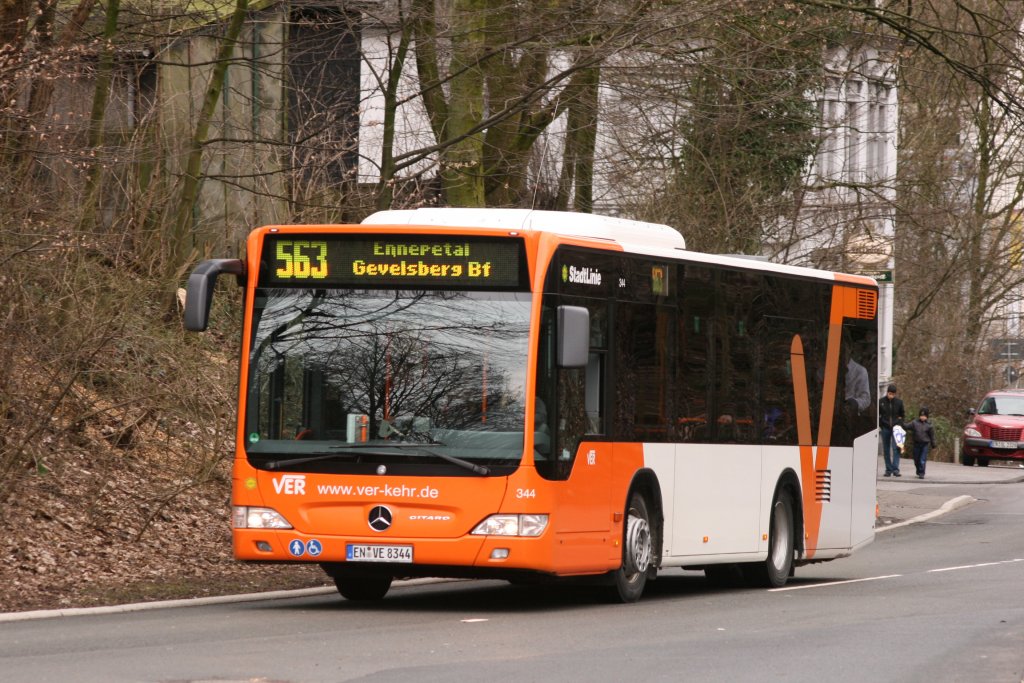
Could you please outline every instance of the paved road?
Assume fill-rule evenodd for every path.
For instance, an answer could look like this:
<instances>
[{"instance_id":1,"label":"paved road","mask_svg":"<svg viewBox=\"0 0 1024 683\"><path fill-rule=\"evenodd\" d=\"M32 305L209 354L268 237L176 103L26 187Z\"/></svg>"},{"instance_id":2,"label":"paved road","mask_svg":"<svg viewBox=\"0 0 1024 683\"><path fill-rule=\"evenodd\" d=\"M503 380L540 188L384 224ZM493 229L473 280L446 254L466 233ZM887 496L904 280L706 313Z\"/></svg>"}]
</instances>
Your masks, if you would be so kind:
<instances>
[{"instance_id":1,"label":"paved road","mask_svg":"<svg viewBox=\"0 0 1024 683\"><path fill-rule=\"evenodd\" d=\"M876 528L881 531L896 529L916 521L923 521L951 510L971 504L975 499L965 493L964 484L984 485L1023 482L1024 468L1017 465L991 465L987 467L965 467L959 464L936 462L928 462L926 479L920 480L913 475L913 461L903 464L901 468L912 473L898 478L884 478L884 462L879 457L877 492L879 515ZM209 605L267 599L296 598L324 595L335 596L334 587L234 596L223 596L193 600L178 600L94 608L44 610L0 614L0 623L59 616L130 612L181 606ZM417 579L395 583L410 586L433 583L434 579Z\"/></svg>"},{"instance_id":2,"label":"paved road","mask_svg":"<svg viewBox=\"0 0 1024 683\"><path fill-rule=\"evenodd\" d=\"M901 459L902 478L884 477L884 461L879 457L877 492L879 515L877 528L881 529L943 510L943 506L958 507L973 501L959 485L969 484L981 485L1024 482L1024 468L1017 464L993 464L987 467L966 467L957 463L927 462L925 480L915 477L913 461L909 459Z\"/></svg>"},{"instance_id":3,"label":"paved road","mask_svg":"<svg viewBox=\"0 0 1024 683\"><path fill-rule=\"evenodd\" d=\"M992 683L1024 681L1024 607L1014 592L1024 566L1024 498L1019 485L993 483L947 484L934 477L931 484L882 482L883 493L939 498L969 493L979 501L933 520L901 527L892 524L861 552L837 561L801 567L788 586L776 590L711 586L700 571L666 571L638 604L602 605L587 590L521 588L490 580L398 587L382 603L352 603L327 594L126 614L96 614L87 618L30 620L0 624L0 681L15 683L118 683L206 681L284 681L308 683L351 681L467 683L501 681L656 681L838 683ZM1017 478L1005 472L963 474L949 469L947 477L975 476Z\"/></svg>"}]
</instances>

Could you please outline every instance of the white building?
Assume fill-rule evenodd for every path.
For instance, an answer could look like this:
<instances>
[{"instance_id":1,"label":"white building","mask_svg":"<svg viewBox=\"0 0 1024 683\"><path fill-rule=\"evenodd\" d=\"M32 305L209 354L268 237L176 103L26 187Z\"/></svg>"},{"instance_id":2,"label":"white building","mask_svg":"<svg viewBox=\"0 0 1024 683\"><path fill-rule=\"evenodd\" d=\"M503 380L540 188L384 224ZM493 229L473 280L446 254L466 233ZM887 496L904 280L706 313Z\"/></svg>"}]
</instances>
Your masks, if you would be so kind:
<instances>
[{"instance_id":1,"label":"white building","mask_svg":"<svg viewBox=\"0 0 1024 683\"><path fill-rule=\"evenodd\" d=\"M819 150L809 164L804 191L798 199L791 224L779 229L784 238L766 244L766 255L776 261L878 275L881 282L880 313L880 383L889 382L892 367L893 255L897 125L897 100L894 63L885 52L874 47L833 50L827 60L828 77L826 91L807 94L818 102L821 116ZM605 63L600 92L600 108L593 185L594 212L620 216L632 197L652 194L671 174L670 162L679 155L678 122L689 115L684 104L668 94L682 87L687 74L676 64L669 69L655 53L630 53ZM359 145L359 182L377 183L384 127L384 86L395 55L399 37L378 24L365 26L362 32L363 63ZM412 55L413 44L399 83L394 148L396 157L432 147L434 141L421 99ZM554 121L532 147L531 185L552 187L559 178L565 129L565 116ZM400 175L433 174L437 161L436 153L419 158ZM558 97L557 87L547 97Z\"/></svg>"}]
</instances>

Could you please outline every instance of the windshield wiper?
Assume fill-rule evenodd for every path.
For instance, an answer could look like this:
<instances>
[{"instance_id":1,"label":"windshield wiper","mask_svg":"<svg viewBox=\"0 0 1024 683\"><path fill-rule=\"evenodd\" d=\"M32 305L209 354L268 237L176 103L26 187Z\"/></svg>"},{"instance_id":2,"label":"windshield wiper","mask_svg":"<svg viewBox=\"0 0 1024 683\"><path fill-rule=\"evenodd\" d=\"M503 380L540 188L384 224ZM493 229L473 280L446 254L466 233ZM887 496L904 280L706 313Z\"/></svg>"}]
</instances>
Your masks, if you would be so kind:
<instances>
[{"instance_id":1,"label":"windshield wiper","mask_svg":"<svg viewBox=\"0 0 1024 683\"><path fill-rule=\"evenodd\" d=\"M338 458L342 458L352 454L341 452L318 452L309 456L288 459L267 461L264 465L268 470L274 470L293 465Z\"/></svg>"},{"instance_id":2,"label":"windshield wiper","mask_svg":"<svg viewBox=\"0 0 1024 683\"><path fill-rule=\"evenodd\" d=\"M482 476L487 476L490 471L488 467L474 463L464 459L453 456L428 448L424 448L422 444L409 443L407 444L396 445L396 447L417 447L423 452L464 468L469 470Z\"/></svg>"},{"instance_id":3,"label":"windshield wiper","mask_svg":"<svg viewBox=\"0 0 1024 683\"><path fill-rule=\"evenodd\" d=\"M443 446L441 442L430 442L428 443L406 443L380 444L362 443L331 447L333 452L319 453L303 457L280 460L273 460L265 463L265 467L270 470L276 470L283 467L336 458L354 453L378 456L395 455L384 450L414 448L419 449L423 452L464 468L482 476L488 475L490 471L488 467L481 465L425 447L430 445Z\"/></svg>"}]
</instances>

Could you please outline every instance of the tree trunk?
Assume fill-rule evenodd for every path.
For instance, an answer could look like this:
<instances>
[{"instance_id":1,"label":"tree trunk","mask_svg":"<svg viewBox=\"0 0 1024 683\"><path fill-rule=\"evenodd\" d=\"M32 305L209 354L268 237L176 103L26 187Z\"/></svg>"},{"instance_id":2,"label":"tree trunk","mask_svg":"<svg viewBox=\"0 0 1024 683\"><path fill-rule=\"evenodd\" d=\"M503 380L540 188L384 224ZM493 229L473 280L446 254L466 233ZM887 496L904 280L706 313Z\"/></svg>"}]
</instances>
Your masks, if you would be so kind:
<instances>
[{"instance_id":1,"label":"tree trunk","mask_svg":"<svg viewBox=\"0 0 1024 683\"><path fill-rule=\"evenodd\" d=\"M398 87L407 56L411 38L411 27L404 22L402 32L394 60L388 71L388 78L384 91L384 112L380 174L376 203L377 210L385 210L391 208L394 197L395 168L394 149L395 125L398 105L397 98Z\"/></svg>"},{"instance_id":2,"label":"tree trunk","mask_svg":"<svg viewBox=\"0 0 1024 683\"><path fill-rule=\"evenodd\" d=\"M114 64L114 39L117 33L120 0L108 0L103 38L104 43L97 70L94 94L88 129L87 147L90 158L86 181L83 193L83 214L79 224L80 230L86 232L94 229L95 215L100 199L100 190L103 173L103 162L98 156L103 154L100 150L104 142L106 108L109 100Z\"/></svg>"},{"instance_id":3,"label":"tree trunk","mask_svg":"<svg viewBox=\"0 0 1024 683\"><path fill-rule=\"evenodd\" d=\"M54 79L44 73L39 75L33 80L27 113L26 129L31 130L33 126L37 128L41 127L41 122L50 106L54 89ZM72 48L73 44L81 35L83 26L96 4L96 0L81 0L63 30L50 57L60 59L64 53ZM48 23L52 21L56 8L56 2L48 4L39 21L50 14ZM47 47L50 41L46 40Z\"/></svg>"},{"instance_id":4,"label":"tree trunk","mask_svg":"<svg viewBox=\"0 0 1024 683\"><path fill-rule=\"evenodd\" d=\"M452 40L452 52L449 111L444 141L451 143L441 152L441 177L448 205L460 207L480 207L485 206L482 132L472 132L482 123L484 98L482 62L486 46L484 26L487 7L487 0L455 0L453 11L455 30Z\"/></svg>"},{"instance_id":5,"label":"tree trunk","mask_svg":"<svg viewBox=\"0 0 1024 683\"><path fill-rule=\"evenodd\" d=\"M248 0L236 0L236 4L225 34L221 42L192 137L189 143L187 160L172 233L172 262L175 267L181 268L197 246L193 229L193 215L202 182L202 171L203 149L209 134L210 124L223 88L225 76L248 11Z\"/></svg>"},{"instance_id":6,"label":"tree trunk","mask_svg":"<svg viewBox=\"0 0 1024 683\"><path fill-rule=\"evenodd\" d=\"M560 210L568 210L572 199L572 208L582 213L591 213L593 209L593 173L598 113L598 90L600 79L600 69L591 67L580 72L581 87L578 97L570 104L567 119L567 128L561 174L555 207Z\"/></svg>"}]
</instances>

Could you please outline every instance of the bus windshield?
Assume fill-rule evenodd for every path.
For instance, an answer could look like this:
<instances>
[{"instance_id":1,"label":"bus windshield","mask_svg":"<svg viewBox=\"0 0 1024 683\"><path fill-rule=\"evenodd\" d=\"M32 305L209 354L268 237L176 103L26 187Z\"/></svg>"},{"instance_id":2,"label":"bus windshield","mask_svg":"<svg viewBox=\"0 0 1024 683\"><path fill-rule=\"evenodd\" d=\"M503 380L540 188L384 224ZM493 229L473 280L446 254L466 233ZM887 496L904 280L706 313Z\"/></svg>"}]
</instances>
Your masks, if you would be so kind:
<instances>
[{"instance_id":1,"label":"bus windshield","mask_svg":"<svg viewBox=\"0 0 1024 683\"><path fill-rule=\"evenodd\" d=\"M490 473L495 466L515 466L523 456L526 370L531 294L503 292L264 288L256 291L247 394L245 448L252 464L268 469L337 472L363 471L367 465L441 466L478 474Z\"/></svg>"}]
</instances>

